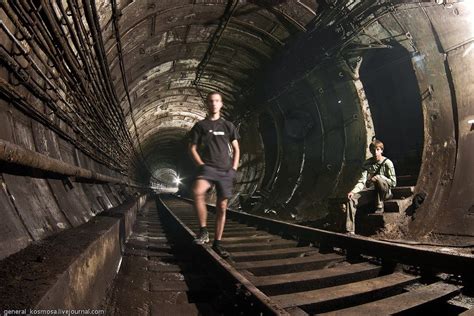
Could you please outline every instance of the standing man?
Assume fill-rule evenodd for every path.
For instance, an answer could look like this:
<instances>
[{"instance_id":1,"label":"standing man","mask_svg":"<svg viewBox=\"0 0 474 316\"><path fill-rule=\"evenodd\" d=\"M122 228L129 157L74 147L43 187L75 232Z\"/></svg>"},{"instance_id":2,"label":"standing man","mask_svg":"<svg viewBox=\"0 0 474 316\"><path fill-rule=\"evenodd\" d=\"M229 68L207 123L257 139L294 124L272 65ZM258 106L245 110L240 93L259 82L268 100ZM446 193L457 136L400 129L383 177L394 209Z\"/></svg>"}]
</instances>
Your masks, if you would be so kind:
<instances>
[{"instance_id":1,"label":"standing man","mask_svg":"<svg viewBox=\"0 0 474 316\"><path fill-rule=\"evenodd\" d=\"M206 193L214 183L217 193L215 234L212 249L224 258L228 257L229 253L223 249L220 243L224 229L228 199L232 196L233 186L237 169L239 164L240 152L238 141L240 137L233 123L220 117L220 111L223 105L222 96L219 92L212 92L207 95L208 116L204 119L196 123L191 130L190 135L189 151L193 160L198 167L198 171L193 186L193 193L195 205L200 227L200 231L193 243L198 244L203 244L209 242L209 234L207 230L207 208L205 202L205 197Z\"/></svg>"},{"instance_id":2,"label":"standing man","mask_svg":"<svg viewBox=\"0 0 474 316\"><path fill-rule=\"evenodd\" d=\"M347 194L348 200L345 207L347 216L346 221L346 232L350 234L355 234L355 217L358 200L361 196L359 192L364 191L375 190L376 200L376 213L383 213L384 200L391 199L392 197L391 189L395 187L397 182L393 162L389 159L383 156L384 144L379 140L375 140L370 144L369 149L373 156L364 162L362 175L353 189Z\"/></svg>"}]
</instances>

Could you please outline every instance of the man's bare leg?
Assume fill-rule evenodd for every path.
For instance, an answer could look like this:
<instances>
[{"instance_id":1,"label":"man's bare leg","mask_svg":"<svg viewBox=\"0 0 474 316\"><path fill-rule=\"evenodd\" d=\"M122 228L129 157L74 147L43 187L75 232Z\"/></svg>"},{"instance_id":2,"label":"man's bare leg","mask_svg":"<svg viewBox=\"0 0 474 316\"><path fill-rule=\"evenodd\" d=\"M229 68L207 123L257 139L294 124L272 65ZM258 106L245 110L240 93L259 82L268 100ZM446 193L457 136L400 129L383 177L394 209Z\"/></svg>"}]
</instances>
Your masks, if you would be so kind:
<instances>
[{"instance_id":1,"label":"man's bare leg","mask_svg":"<svg viewBox=\"0 0 474 316\"><path fill-rule=\"evenodd\" d=\"M196 210L200 227L207 227L207 208L205 202L205 198L207 190L211 187L211 183L204 179L197 179L194 183L193 190L194 202L195 210Z\"/></svg>"},{"instance_id":2,"label":"man's bare leg","mask_svg":"<svg viewBox=\"0 0 474 316\"><path fill-rule=\"evenodd\" d=\"M215 235L214 239L217 240L221 240L223 233L225 224L226 216L226 212L227 208L228 200L227 198L218 198L216 204L216 222Z\"/></svg>"}]
</instances>

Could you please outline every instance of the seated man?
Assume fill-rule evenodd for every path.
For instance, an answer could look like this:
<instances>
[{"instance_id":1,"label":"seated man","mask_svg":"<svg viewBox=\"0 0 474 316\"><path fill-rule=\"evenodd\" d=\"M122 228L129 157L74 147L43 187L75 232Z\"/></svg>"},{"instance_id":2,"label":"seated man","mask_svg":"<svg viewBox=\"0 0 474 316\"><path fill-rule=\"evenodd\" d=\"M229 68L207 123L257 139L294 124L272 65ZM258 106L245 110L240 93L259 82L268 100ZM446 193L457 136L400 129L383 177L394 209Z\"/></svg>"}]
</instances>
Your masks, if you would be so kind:
<instances>
[{"instance_id":1,"label":"seated man","mask_svg":"<svg viewBox=\"0 0 474 316\"><path fill-rule=\"evenodd\" d=\"M392 197L391 189L396 186L396 176L394 166L392 161L382 155L384 148L382 141L374 140L370 145L370 150L373 156L364 162L362 175L353 189L349 192L347 196L349 200L346 204L346 229L348 233L355 234L355 218L358 201L361 196L362 191L375 190L376 200L376 213L383 213L383 201L393 198Z\"/></svg>"}]
</instances>

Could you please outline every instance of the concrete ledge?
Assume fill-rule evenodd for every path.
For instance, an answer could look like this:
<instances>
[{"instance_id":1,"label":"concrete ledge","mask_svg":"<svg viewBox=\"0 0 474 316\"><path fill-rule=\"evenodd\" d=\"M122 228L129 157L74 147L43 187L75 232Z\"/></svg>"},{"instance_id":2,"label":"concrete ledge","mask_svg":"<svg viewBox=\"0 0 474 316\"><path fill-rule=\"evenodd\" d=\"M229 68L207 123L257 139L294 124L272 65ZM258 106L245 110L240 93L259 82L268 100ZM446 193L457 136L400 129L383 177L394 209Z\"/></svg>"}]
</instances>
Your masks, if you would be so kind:
<instances>
[{"instance_id":1,"label":"concrete ledge","mask_svg":"<svg viewBox=\"0 0 474 316\"><path fill-rule=\"evenodd\" d=\"M127 238L131 235L133 226L135 222L137 213L139 209L145 205L147 196L143 195L137 199L126 201L121 205L106 211L101 212L98 216L114 217L120 219L120 230L121 242L122 246L123 246Z\"/></svg>"},{"instance_id":2,"label":"concrete ledge","mask_svg":"<svg viewBox=\"0 0 474 316\"><path fill-rule=\"evenodd\" d=\"M145 203L146 195L135 200L127 202L92 219L83 225L64 231L32 244L24 249L0 261L0 310L11 309L45 309L86 309L98 307L104 297L108 286L115 276L121 259L121 245L131 232L131 228L136 217L136 212Z\"/></svg>"}]
</instances>

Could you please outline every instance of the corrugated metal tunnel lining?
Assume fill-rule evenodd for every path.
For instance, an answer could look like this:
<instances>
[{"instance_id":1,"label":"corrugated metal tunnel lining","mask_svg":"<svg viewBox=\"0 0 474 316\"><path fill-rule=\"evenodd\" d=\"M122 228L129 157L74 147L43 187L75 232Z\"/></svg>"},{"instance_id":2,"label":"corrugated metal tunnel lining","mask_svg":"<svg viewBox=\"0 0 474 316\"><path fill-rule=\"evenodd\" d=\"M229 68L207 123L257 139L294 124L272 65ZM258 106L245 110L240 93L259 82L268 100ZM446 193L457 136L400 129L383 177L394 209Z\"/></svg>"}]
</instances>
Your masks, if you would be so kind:
<instances>
[{"instance_id":1,"label":"corrugated metal tunnel lining","mask_svg":"<svg viewBox=\"0 0 474 316\"><path fill-rule=\"evenodd\" d=\"M344 196L357 179L359 166L366 156L367 143L376 135L386 142L388 156L393 157L400 174L408 176L406 185L416 185L415 193L426 193L427 197L408 228L413 237L432 233L473 237L473 104L473 6L471 2L439 4L433 2L409 3L390 1L306 1L118 1L2 2L1 139L58 160L114 178L116 183L95 184L57 179L61 171L52 171L54 178L38 171L19 168L15 165L3 165L1 201L6 214L0 237L7 247L2 248L2 257L14 252L33 241L85 222L97 213L119 203L139 189L128 185L146 185L158 179L150 176L160 169L170 168L183 179L183 192L188 188L193 166L185 153L185 135L193 124L206 115L201 96L212 90L222 91L225 99L224 116L238 125L242 136L242 158L233 206L248 205L250 200L259 198L253 212L274 211L282 218L313 219L327 215L327 198Z\"/></svg>"}]
</instances>

